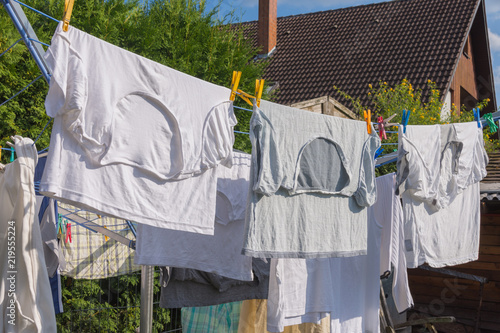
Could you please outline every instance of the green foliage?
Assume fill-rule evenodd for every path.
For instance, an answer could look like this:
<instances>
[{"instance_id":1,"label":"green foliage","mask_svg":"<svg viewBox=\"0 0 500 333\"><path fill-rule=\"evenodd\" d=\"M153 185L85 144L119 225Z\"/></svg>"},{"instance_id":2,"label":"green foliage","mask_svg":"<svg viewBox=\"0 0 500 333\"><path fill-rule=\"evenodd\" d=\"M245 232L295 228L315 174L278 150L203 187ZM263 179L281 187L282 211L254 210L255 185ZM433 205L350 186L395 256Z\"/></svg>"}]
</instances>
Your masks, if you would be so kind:
<instances>
[{"instance_id":1,"label":"green foliage","mask_svg":"<svg viewBox=\"0 0 500 333\"><path fill-rule=\"evenodd\" d=\"M65 333L77 330L83 332L135 332L140 325L140 296L138 292L140 288L140 274L136 273L102 280L77 280L67 277L61 277L63 287L62 293L64 312L57 316L58 332ZM153 320L153 332L163 332L166 328L166 324L170 322L169 310L154 306ZM159 278L159 273L155 271L153 291L154 295L159 295L160 291Z\"/></svg>"}]
</instances>

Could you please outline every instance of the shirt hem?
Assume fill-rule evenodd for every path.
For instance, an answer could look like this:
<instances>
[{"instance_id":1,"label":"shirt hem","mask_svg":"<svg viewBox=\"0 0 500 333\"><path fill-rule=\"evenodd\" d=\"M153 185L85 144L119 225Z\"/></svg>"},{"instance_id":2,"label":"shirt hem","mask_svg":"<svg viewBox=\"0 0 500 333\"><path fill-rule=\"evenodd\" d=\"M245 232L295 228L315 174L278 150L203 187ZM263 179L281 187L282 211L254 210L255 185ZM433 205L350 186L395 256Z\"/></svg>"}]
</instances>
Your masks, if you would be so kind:
<instances>
[{"instance_id":1,"label":"shirt hem","mask_svg":"<svg viewBox=\"0 0 500 333\"><path fill-rule=\"evenodd\" d=\"M341 257L351 257L363 255L367 255L367 249L348 251L340 251L318 252L308 252L286 251L259 251L242 248L242 254L251 257L264 259L267 258L300 258L307 259L318 258Z\"/></svg>"},{"instance_id":2,"label":"shirt hem","mask_svg":"<svg viewBox=\"0 0 500 333\"><path fill-rule=\"evenodd\" d=\"M430 267L437 268L441 268L447 266L453 266L467 263L478 259L478 252L476 252L472 254L464 257L447 259L445 260L435 260L429 261L427 258L426 262Z\"/></svg>"},{"instance_id":3,"label":"shirt hem","mask_svg":"<svg viewBox=\"0 0 500 333\"><path fill-rule=\"evenodd\" d=\"M156 257L145 255L138 255L136 251L134 258L134 265L149 265L160 266L179 267L193 269L216 274L229 278L242 281L253 281L252 269L251 268L251 262L248 270L249 274L234 274L234 270L229 271L225 271L206 265L206 263L200 263L189 260L172 260L162 257Z\"/></svg>"},{"instance_id":4,"label":"shirt hem","mask_svg":"<svg viewBox=\"0 0 500 333\"><path fill-rule=\"evenodd\" d=\"M161 220L154 217L139 215L132 212L115 207L80 193L65 189L49 183L40 183L40 193L44 195L79 208L85 209L101 215L111 216L121 219L128 220L165 229L177 230L202 234L207 235L214 235L214 224L210 227L202 227L184 222L180 222ZM211 222L215 221L215 211Z\"/></svg>"}]
</instances>

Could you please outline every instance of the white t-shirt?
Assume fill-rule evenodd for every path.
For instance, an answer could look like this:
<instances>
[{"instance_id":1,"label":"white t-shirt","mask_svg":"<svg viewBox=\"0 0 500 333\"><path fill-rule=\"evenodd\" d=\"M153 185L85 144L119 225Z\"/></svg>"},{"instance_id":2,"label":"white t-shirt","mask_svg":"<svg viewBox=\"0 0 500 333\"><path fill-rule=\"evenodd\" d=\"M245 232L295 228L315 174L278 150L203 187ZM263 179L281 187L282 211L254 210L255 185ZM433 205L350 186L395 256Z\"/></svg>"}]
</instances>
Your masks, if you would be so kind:
<instances>
[{"instance_id":1,"label":"white t-shirt","mask_svg":"<svg viewBox=\"0 0 500 333\"><path fill-rule=\"evenodd\" d=\"M486 174L487 155L484 148L482 129L478 128L476 122L449 125L419 126L408 126L405 134L400 130L399 136L398 181L403 191L402 195L405 224L405 248L408 268L414 268L426 263L434 267L461 264L478 259L480 219L480 203L479 182Z\"/></svg>"},{"instance_id":2,"label":"white t-shirt","mask_svg":"<svg viewBox=\"0 0 500 333\"><path fill-rule=\"evenodd\" d=\"M217 179L214 167L220 164L230 167L234 139L233 126L237 123L229 98L230 90L187 75L112 45L70 26L66 33L59 24L45 58L53 74L45 104L48 115L55 118L47 164L40 187L43 194L88 210L159 227L209 234L213 233Z\"/></svg>"},{"instance_id":3,"label":"white t-shirt","mask_svg":"<svg viewBox=\"0 0 500 333\"><path fill-rule=\"evenodd\" d=\"M248 191L251 156L247 154L234 152L233 159L233 167L229 169L224 167L217 168L218 179L217 184L217 205L214 235L204 235L182 231L163 229L145 225L139 225L137 229L137 237L135 263L139 265L150 265L178 267L195 269L239 280L249 281L253 280L252 267L252 258L241 254L241 249L244 236L244 221L246 201Z\"/></svg>"}]
</instances>

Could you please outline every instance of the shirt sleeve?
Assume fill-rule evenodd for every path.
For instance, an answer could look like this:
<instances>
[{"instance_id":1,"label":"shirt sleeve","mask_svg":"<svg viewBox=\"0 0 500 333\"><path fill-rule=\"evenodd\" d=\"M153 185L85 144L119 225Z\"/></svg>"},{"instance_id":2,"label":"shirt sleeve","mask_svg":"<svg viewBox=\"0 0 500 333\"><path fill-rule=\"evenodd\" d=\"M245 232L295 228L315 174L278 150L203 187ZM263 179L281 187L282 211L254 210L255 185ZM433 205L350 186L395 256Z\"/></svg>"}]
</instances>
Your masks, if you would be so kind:
<instances>
[{"instance_id":1,"label":"shirt sleeve","mask_svg":"<svg viewBox=\"0 0 500 333\"><path fill-rule=\"evenodd\" d=\"M377 195L375 178L375 159L374 157L376 152L381 145L380 139L375 135L371 135L365 143L365 146L363 150L362 163L361 162L359 185L357 191L353 194L358 204L358 205L366 207L373 205L375 203Z\"/></svg>"},{"instance_id":2,"label":"shirt sleeve","mask_svg":"<svg viewBox=\"0 0 500 333\"><path fill-rule=\"evenodd\" d=\"M257 193L269 196L273 195L281 186L282 173L281 160L279 156L279 150L274 139L272 126L261 117L258 109L254 109L254 113L252 116L250 127L250 138L252 142L252 164L255 174L255 182L251 185L254 191Z\"/></svg>"}]
</instances>

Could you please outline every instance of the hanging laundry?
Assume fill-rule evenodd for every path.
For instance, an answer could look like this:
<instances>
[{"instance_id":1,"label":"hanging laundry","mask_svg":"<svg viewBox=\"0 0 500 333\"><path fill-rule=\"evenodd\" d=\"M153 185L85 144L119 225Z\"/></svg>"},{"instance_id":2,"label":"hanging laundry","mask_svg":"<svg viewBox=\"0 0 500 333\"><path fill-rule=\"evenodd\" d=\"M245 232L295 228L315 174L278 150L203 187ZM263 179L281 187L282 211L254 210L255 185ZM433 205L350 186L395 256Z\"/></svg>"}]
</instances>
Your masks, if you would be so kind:
<instances>
[{"instance_id":1,"label":"hanging laundry","mask_svg":"<svg viewBox=\"0 0 500 333\"><path fill-rule=\"evenodd\" d=\"M38 218L42 238L44 255L48 273L55 313L56 314L63 313L61 282L59 266L65 267L65 263L63 255L59 251L59 242L57 238L57 204L54 199L42 196L38 191L40 182L46 162L47 157L39 157L35 170L34 180L35 182L36 206L36 210L35 214Z\"/></svg>"},{"instance_id":2,"label":"hanging laundry","mask_svg":"<svg viewBox=\"0 0 500 333\"><path fill-rule=\"evenodd\" d=\"M3 332L56 332L56 324L54 311L50 286L45 261L39 223L35 216L34 172L38 157L36 147L31 139L13 136L17 159L6 166L0 165L0 227L2 231L0 240L1 272L0 289L3 293L0 308L0 327Z\"/></svg>"},{"instance_id":3,"label":"hanging laundry","mask_svg":"<svg viewBox=\"0 0 500 333\"><path fill-rule=\"evenodd\" d=\"M340 258L315 258L311 259L291 258L283 258L271 259L270 282L268 302L267 329L272 332L282 332L286 326L298 324L300 322L317 322L329 314L330 316L332 333L358 333L379 332L380 252L381 227L373 217L368 223L368 254L359 256Z\"/></svg>"},{"instance_id":4,"label":"hanging laundry","mask_svg":"<svg viewBox=\"0 0 500 333\"><path fill-rule=\"evenodd\" d=\"M60 253L59 244L57 237L57 232L56 228L57 224L56 201L50 198L41 196L36 196L37 203L36 210L37 221L39 221L43 244L44 254L47 270L49 277L53 277L59 267L60 264L65 265L64 258Z\"/></svg>"},{"instance_id":5,"label":"hanging laundry","mask_svg":"<svg viewBox=\"0 0 500 333\"><path fill-rule=\"evenodd\" d=\"M396 174L392 173L376 178L377 192L377 200L375 204L369 208L369 216L371 213L382 227L380 255L380 275L391 270L393 275L392 294L398 312L401 313L409 308L413 306L413 299L410 292L407 271L406 256L404 246L404 218L400 197L395 194L396 188Z\"/></svg>"},{"instance_id":6,"label":"hanging laundry","mask_svg":"<svg viewBox=\"0 0 500 333\"><path fill-rule=\"evenodd\" d=\"M57 208L55 200L41 195L39 191L39 186L43 172L45 168L47 157L45 156L38 159L35 170L34 179L35 183L36 205L36 215L39 221L43 244L45 260L49 277L53 277L56 272L60 264L64 267L64 259L59 253L59 243L57 237Z\"/></svg>"},{"instance_id":7,"label":"hanging laundry","mask_svg":"<svg viewBox=\"0 0 500 333\"><path fill-rule=\"evenodd\" d=\"M148 265L190 268L217 274L233 279L250 281L253 279L252 272L252 258L241 254L241 247L244 237L244 220L248 189L251 156L246 153L233 152L233 168L217 168L217 202L214 235L205 235L188 232L159 228L146 225L138 225L135 261L136 265Z\"/></svg>"},{"instance_id":8,"label":"hanging laundry","mask_svg":"<svg viewBox=\"0 0 500 333\"><path fill-rule=\"evenodd\" d=\"M164 308L196 307L214 305L250 299L267 299L269 286L269 262L265 262L260 259L253 259L252 266L254 278L253 281L243 281L227 278L214 274L191 269L175 268L170 267L161 269L161 291L160 306Z\"/></svg>"},{"instance_id":9,"label":"hanging laundry","mask_svg":"<svg viewBox=\"0 0 500 333\"><path fill-rule=\"evenodd\" d=\"M70 26L66 33L59 24L45 58L53 74L45 104L48 116L55 117L47 165L40 187L43 194L73 205L107 215L164 228L209 234L213 234L217 179L214 167L220 164L230 167L232 162L233 130L236 120L229 97L231 90L187 75L119 48Z\"/></svg>"},{"instance_id":10,"label":"hanging laundry","mask_svg":"<svg viewBox=\"0 0 500 333\"><path fill-rule=\"evenodd\" d=\"M181 309L181 314L182 332L189 333L207 333L212 332L237 333L239 323L241 307L241 301L235 302L203 307L187 307Z\"/></svg>"},{"instance_id":11,"label":"hanging laundry","mask_svg":"<svg viewBox=\"0 0 500 333\"><path fill-rule=\"evenodd\" d=\"M67 234L60 242L61 251L66 263L65 267L61 269L61 274L67 276L78 279L99 279L128 274L140 270L140 266L134 265L134 250L114 240L109 239L107 242L104 235L100 233L92 231L79 224L69 222L71 225L71 242L66 242ZM114 218L106 217L99 218L96 214L86 211L82 211L70 205L58 202L59 206L68 210L87 220L91 221L132 240L134 236L126 221Z\"/></svg>"},{"instance_id":12,"label":"hanging laundry","mask_svg":"<svg viewBox=\"0 0 500 333\"><path fill-rule=\"evenodd\" d=\"M65 267L64 257L60 251L56 228L57 223L56 202L54 199L37 195L36 212L40 226L43 245L44 256L50 283L55 314L63 313L62 295L61 288L60 267ZM39 161L37 168L40 163Z\"/></svg>"},{"instance_id":13,"label":"hanging laundry","mask_svg":"<svg viewBox=\"0 0 500 333\"><path fill-rule=\"evenodd\" d=\"M257 299L255 300L247 300L242 302L238 333L265 333L269 332L267 329L267 300L263 299ZM287 326L284 329L283 333L330 333L330 317L327 316L318 323L309 323L307 322L295 325Z\"/></svg>"},{"instance_id":14,"label":"hanging laundry","mask_svg":"<svg viewBox=\"0 0 500 333\"><path fill-rule=\"evenodd\" d=\"M423 126L407 126L406 133L399 131L398 185L402 197L405 223L405 248L408 268L414 268L426 263L433 267L461 264L478 259L480 219L480 201L479 182L486 174L486 165L489 160L483 145L482 128L478 128L476 122L445 125Z\"/></svg>"},{"instance_id":15,"label":"hanging laundry","mask_svg":"<svg viewBox=\"0 0 500 333\"><path fill-rule=\"evenodd\" d=\"M250 180L251 191L246 220L248 231L243 249L244 254L256 257L297 257L301 258L353 256L366 253L367 244L366 207L374 203L376 198L374 160L374 154L380 146L380 140L374 130L370 136L364 122L317 114L268 102L262 100L260 108L255 106L250 126L250 135L252 142L252 168Z\"/></svg>"}]
</instances>

